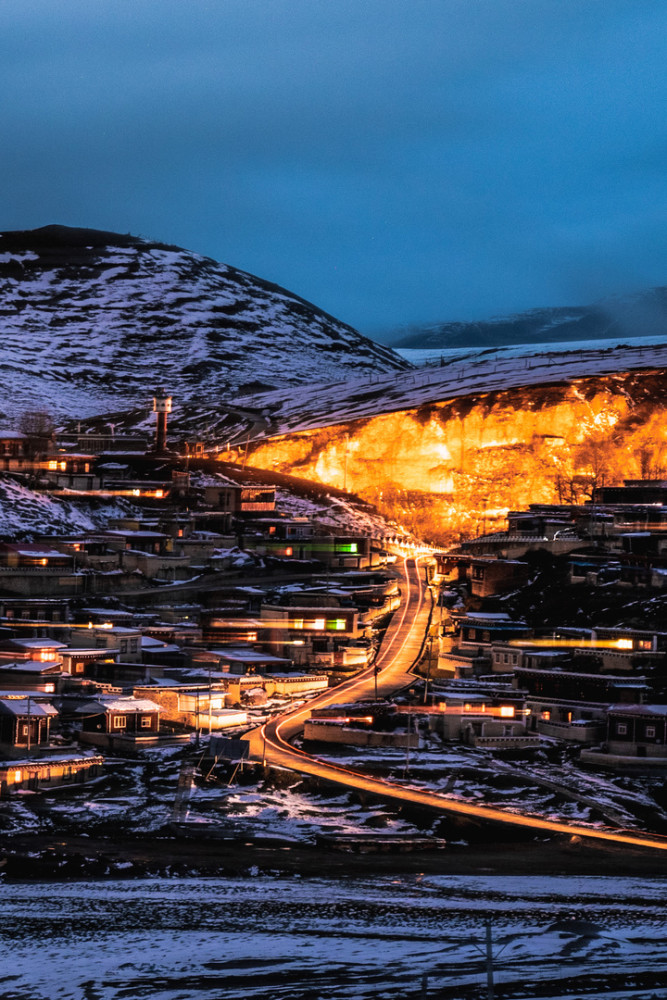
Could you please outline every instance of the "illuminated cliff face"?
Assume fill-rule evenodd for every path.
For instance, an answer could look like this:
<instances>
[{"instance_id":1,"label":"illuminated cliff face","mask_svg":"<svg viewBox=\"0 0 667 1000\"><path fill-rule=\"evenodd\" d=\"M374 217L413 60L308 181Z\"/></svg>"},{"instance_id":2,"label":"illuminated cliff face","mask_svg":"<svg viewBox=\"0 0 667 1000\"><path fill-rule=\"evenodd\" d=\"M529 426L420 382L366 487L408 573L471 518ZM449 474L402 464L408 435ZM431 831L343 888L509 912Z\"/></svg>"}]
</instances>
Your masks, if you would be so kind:
<instances>
[{"instance_id":1,"label":"illuminated cliff face","mask_svg":"<svg viewBox=\"0 0 667 1000\"><path fill-rule=\"evenodd\" d=\"M667 378L664 372L583 380L567 386L517 390L452 401L423 408L383 415L364 421L275 438L253 447L250 461L255 466L278 470L355 492L427 539L443 545L465 535L501 527L508 509L521 509L534 502L569 502L587 499L593 485L621 483L623 479L667 475Z\"/></svg>"}]
</instances>

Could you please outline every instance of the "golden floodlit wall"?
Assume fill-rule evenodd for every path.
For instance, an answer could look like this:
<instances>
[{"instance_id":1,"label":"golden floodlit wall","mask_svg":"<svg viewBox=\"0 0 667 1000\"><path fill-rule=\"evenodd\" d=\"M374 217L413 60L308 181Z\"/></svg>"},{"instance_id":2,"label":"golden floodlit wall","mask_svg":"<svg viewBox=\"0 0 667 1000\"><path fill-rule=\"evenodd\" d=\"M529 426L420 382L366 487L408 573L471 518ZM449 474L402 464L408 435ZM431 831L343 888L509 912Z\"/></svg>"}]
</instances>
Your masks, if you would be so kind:
<instances>
[{"instance_id":1,"label":"golden floodlit wall","mask_svg":"<svg viewBox=\"0 0 667 1000\"><path fill-rule=\"evenodd\" d=\"M534 502L581 502L590 496L593 485L621 484L624 478L667 477L667 378L664 371L581 380L565 386L533 387L458 399L319 430L284 435L251 446L250 464L291 474L351 491L377 504L384 513L399 520L403 526L440 545L457 540L459 536L503 527L507 509L521 509Z\"/></svg>"}]
</instances>

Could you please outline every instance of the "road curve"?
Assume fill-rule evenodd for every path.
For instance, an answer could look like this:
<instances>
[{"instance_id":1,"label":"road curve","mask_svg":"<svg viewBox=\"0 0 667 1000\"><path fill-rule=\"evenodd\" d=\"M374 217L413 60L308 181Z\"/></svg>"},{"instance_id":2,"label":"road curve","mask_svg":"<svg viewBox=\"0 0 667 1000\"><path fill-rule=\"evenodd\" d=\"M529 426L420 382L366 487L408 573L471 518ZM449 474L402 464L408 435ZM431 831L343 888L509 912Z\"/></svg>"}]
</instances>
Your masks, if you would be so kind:
<instances>
[{"instance_id":1,"label":"road curve","mask_svg":"<svg viewBox=\"0 0 667 1000\"><path fill-rule=\"evenodd\" d=\"M633 831L593 828L544 819L539 817L461 801L409 784L372 777L357 771L321 760L291 746L289 741L301 731L312 710L343 701L360 700L374 696L374 680L377 667L378 696L385 696L408 685L412 679L410 670L419 654L430 618L431 596L421 577L418 562L405 559L401 568L403 580L403 601L400 609L395 613L374 666L364 669L349 680L327 691L294 710L272 719L246 737L250 743L250 756L257 760L294 770L379 796L470 818L543 832L569 835L667 852L667 838Z\"/></svg>"}]
</instances>

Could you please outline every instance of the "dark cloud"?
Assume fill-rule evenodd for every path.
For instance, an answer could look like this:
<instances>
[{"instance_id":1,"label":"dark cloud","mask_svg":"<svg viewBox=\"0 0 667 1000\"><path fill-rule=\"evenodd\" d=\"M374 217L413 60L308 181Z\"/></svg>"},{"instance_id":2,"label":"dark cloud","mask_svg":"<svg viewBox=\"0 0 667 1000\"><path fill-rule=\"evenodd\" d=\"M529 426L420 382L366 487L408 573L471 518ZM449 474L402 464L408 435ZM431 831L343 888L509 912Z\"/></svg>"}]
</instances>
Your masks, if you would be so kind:
<instances>
[{"instance_id":1,"label":"dark cloud","mask_svg":"<svg viewBox=\"0 0 667 1000\"><path fill-rule=\"evenodd\" d=\"M0 39L2 228L21 228L55 222L129 231L175 242L277 281L367 332L413 322L482 317L539 305L581 302L646 285L667 283L665 99L667 95L667 6L650 0L551 0L338 0L331 4L302 0L177 0L54 4L49 0L11 0L0 6Z\"/></svg>"}]
</instances>

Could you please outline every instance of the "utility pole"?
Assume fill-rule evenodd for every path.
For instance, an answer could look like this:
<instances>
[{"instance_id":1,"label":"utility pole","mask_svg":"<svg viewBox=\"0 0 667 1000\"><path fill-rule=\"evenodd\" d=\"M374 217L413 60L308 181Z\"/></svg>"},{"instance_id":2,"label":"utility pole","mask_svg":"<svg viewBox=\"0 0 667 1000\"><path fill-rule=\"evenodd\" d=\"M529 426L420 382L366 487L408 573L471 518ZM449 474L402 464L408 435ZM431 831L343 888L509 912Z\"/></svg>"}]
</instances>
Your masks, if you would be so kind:
<instances>
[{"instance_id":1,"label":"utility pole","mask_svg":"<svg viewBox=\"0 0 667 1000\"><path fill-rule=\"evenodd\" d=\"M210 737L212 730L212 706L211 708L212 693L211 661L209 661L208 672L208 731Z\"/></svg>"},{"instance_id":2,"label":"utility pole","mask_svg":"<svg viewBox=\"0 0 667 1000\"><path fill-rule=\"evenodd\" d=\"M407 732L406 749L406 759L405 774L407 778L409 776L410 764L410 746L411 724L411 720L412 718L410 712L408 712Z\"/></svg>"},{"instance_id":3,"label":"utility pole","mask_svg":"<svg viewBox=\"0 0 667 1000\"><path fill-rule=\"evenodd\" d=\"M427 672L424 687L423 704L426 705L428 696L428 687L430 680L432 664L433 635L429 635L428 654Z\"/></svg>"},{"instance_id":4,"label":"utility pole","mask_svg":"<svg viewBox=\"0 0 667 1000\"><path fill-rule=\"evenodd\" d=\"M492 943L492 932L491 921L487 920L485 924L486 938L486 962L487 984L487 992L488 1000L494 1000L493 956Z\"/></svg>"},{"instance_id":5,"label":"utility pole","mask_svg":"<svg viewBox=\"0 0 667 1000\"><path fill-rule=\"evenodd\" d=\"M195 745L198 749L200 745L200 697L199 684L196 690L196 728Z\"/></svg>"}]
</instances>

